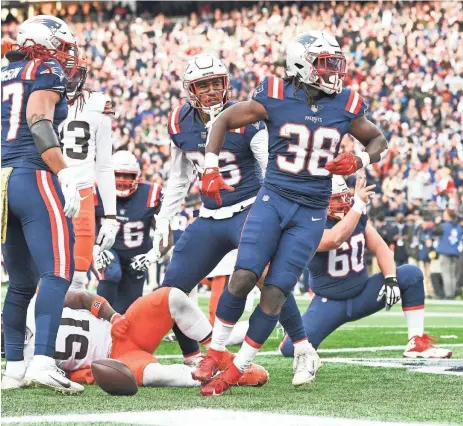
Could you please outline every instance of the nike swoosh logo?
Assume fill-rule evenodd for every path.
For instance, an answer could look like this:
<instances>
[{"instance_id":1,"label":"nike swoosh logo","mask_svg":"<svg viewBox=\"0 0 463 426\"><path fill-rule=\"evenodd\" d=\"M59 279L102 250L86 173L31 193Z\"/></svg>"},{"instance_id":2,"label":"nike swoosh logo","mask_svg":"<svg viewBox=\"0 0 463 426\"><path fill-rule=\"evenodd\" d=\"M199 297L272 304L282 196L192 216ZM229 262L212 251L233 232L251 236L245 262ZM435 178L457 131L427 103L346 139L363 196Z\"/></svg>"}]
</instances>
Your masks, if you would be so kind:
<instances>
[{"instance_id":1,"label":"nike swoosh logo","mask_svg":"<svg viewBox=\"0 0 463 426\"><path fill-rule=\"evenodd\" d=\"M82 201L89 197L89 195L88 195L84 197L82 197L81 196L80 201Z\"/></svg>"},{"instance_id":2,"label":"nike swoosh logo","mask_svg":"<svg viewBox=\"0 0 463 426\"><path fill-rule=\"evenodd\" d=\"M321 218L316 218L312 217L312 221L319 221L323 219Z\"/></svg>"},{"instance_id":3,"label":"nike swoosh logo","mask_svg":"<svg viewBox=\"0 0 463 426\"><path fill-rule=\"evenodd\" d=\"M66 388L70 388L70 386L71 386L69 382L64 382L55 378L51 376L49 377L57 383Z\"/></svg>"},{"instance_id":4,"label":"nike swoosh logo","mask_svg":"<svg viewBox=\"0 0 463 426\"><path fill-rule=\"evenodd\" d=\"M137 279L140 279L144 277L144 275L139 275L141 276L136 276Z\"/></svg>"}]
</instances>

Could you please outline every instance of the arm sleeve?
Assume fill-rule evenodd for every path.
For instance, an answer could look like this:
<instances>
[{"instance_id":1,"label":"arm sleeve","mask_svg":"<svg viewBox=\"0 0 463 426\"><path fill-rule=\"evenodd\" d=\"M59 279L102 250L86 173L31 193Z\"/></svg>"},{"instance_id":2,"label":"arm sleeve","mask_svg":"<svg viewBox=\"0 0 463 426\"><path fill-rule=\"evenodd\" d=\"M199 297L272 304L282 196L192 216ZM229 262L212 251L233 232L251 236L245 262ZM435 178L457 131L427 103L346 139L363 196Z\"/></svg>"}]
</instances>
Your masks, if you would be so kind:
<instances>
[{"instance_id":1,"label":"arm sleeve","mask_svg":"<svg viewBox=\"0 0 463 426\"><path fill-rule=\"evenodd\" d=\"M265 175L266 168L268 163L268 132L266 128L260 130L255 134L251 140L250 145L251 150L253 153L261 168L264 175Z\"/></svg>"},{"instance_id":2,"label":"arm sleeve","mask_svg":"<svg viewBox=\"0 0 463 426\"><path fill-rule=\"evenodd\" d=\"M162 202L162 206L159 213L159 216L170 220L175 214L177 214L186 196L191 182L194 176L194 170L192 165L186 158L181 150L172 142L171 145L171 167L170 174Z\"/></svg>"},{"instance_id":3,"label":"arm sleeve","mask_svg":"<svg viewBox=\"0 0 463 426\"><path fill-rule=\"evenodd\" d=\"M112 146L111 119L104 114L96 133L96 179L101 197L105 215L116 215L116 191L114 171L112 161Z\"/></svg>"}]
</instances>

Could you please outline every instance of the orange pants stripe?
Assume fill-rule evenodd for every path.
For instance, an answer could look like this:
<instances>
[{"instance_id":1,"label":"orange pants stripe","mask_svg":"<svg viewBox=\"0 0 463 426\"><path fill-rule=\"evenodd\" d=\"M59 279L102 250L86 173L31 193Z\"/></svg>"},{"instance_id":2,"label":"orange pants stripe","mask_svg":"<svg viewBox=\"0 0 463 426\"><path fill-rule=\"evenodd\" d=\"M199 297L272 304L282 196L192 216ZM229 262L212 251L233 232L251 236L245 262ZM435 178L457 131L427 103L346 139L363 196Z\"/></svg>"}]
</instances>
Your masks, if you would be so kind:
<instances>
[{"instance_id":1,"label":"orange pants stripe","mask_svg":"<svg viewBox=\"0 0 463 426\"><path fill-rule=\"evenodd\" d=\"M74 254L75 270L80 271L87 272L92 262L92 255L95 238L96 227L95 222L95 212L93 192L92 188L87 188L79 190L81 200L81 206L79 216L73 219L73 222L75 235Z\"/></svg>"}]
</instances>

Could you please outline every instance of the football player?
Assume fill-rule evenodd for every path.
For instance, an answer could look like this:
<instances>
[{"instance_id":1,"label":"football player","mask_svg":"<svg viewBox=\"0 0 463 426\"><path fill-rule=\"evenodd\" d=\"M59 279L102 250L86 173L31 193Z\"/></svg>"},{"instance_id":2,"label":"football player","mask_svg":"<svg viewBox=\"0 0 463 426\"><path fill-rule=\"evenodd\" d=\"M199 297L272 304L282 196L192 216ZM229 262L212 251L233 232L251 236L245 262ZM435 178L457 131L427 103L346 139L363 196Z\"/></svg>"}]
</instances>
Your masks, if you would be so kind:
<instances>
[{"instance_id":1,"label":"football player","mask_svg":"<svg viewBox=\"0 0 463 426\"><path fill-rule=\"evenodd\" d=\"M353 206L346 183L341 176L333 176L333 187L328 210L328 217L322 239L315 255L309 263L310 286L316 295L302 317L307 335L316 349L323 340L343 324L369 316L385 308L388 310L401 299L408 330L408 344L402 356L409 358L450 358L453 353L449 350L432 346L430 337L424 332L424 308L425 298L422 272L416 265L404 265L396 268L393 253L385 242L368 220L365 207L366 196L365 191L370 191L372 187L368 187L355 193ZM381 272L368 277L364 256L366 248L377 257ZM293 356L293 346L291 341L286 335L280 348L284 356ZM360 175L357 179L357 189L365 182Z\"/></svg>"},{"instance_id":2,"label":"football player","mask_svg":"<svg viewBox=\"0 0 463 426\"><path fill-rule=\"evenodd\" d=\"M286 80L272 76L263 80L256 89L252 100L238 103L225 111L214 121L207 142L202 189L203 194L219 203L225 191L230 190L230 183L225 181L219 168L219 158L227 131L261 120L266 121L269 134L269 160L264 183L249 214L241 236L237 262L228 289L220 299L217 314L224 322L215 321L211 347L206 358L199 364L193 376L207 383L221 368L220 360L227 356L224 344L233 326L243 314L245 297L255 286L267 264L271 263L261 294L260 303L250 318L250 326L244 343L230 367L201 388L201 393L206 396L221 394L236 382L273 330L280 317L281 308L293 289L307 262L314 254L322 237L331 190L331 173L350 174L372 162L377 162L387 148L387 143L381 131L365 117L366 107L360 95L354 91L343 87L343 82L346 72L346 60L336 39L324 31L310 31L299 36L288 45L286 52ZM349 132L367 148L356 157L351 154L338 155L342 137ZM313 349L310 364L312 381L320 360ZM307 340L298 344L307 350ZM295 348L295 358L299 357L299 348Z\"/></svg>"},{"instance_id":3,"label":"football player","mask_svg":"<svg viewBox=\"0 0 463 426\"><path fill-rule=\"evenodd\" d=\"M227 185L234 185L234 192L224 192L220 202L202 196L203 205L198 218L188 226L174 247L172 259L167 269L162 285L179 288L189 294L199 281L208 275L227 253L237 248L244 223L262 183L262 176L267 164L268 156L267 148L268 134L263 121L257 120L231 129L226 133L224 148L217 159ZM162 207L156 220L156 229L154 237L154 249L146 256L142 256L133 266L144 269L159 258L159 242L166 244L171 220L178 211L186 196L195 172L202 173L204 169L206 140L211 121L221 112L228 109L232 103L229 99L230 80L227 68L217 57L204 53L192 57L187 63L183 79L183 85L189 96L189 103L175 108L170 114L168 128L171 138L171 169ZM306 340L303 324L292 294L284 307L280 321L294 341ZM191 358L200 356L197 343L186 339L175 326L174 331L180 344L187 363L194 362ZM295 360L295 376L297 381L304 381L309 374L302 356L309 356L305 348ZM228 365L231 355L228 351L222 363ZM238 303L246 304L246 295ZM216 322L222 323L222 316L218 315Z\"/></svg>"},{"instance_id":4,"label":"football player","mask_svg":"<svg viewBox=\"0 0 463 426\"><path fill-rule=\"evenodd\" d=\"M55 389L64 393L83 392L83 387L66 379L56 367L52 357L64 300L74 270L73 253L74 238L71 218L79 213L80 201L74 175L66 164L60 148L57 131L59 125L67 116L67 105L65 95L67 80L75 74L77 62L77 48L72 31L64 21L51 16L39 15L25 21L19 27L17 41L6 54L9 64L2 68L2 130L1 155L2 177L2 251L10 280L4 304L3 318L5 330L6 367L2 382L2 389L14 388L18 383ZM23 355L25 322L28 304L35 293L39 278L42 284L37 297L35 354L26 371Z\"/></svg>"},{"instance_id":5,"label":"football player","mask_svg":"<svg viewBox=\"0 0 463 426\"><path fill-rule=\"evenodd\" d=\"M153 245L150 235L150 228L155 226L154 217L160 207L161 187L153 183L140 182L140 166L137 159L130 151L118 151L112 156L115 176L117 201L116 206L118 228L114 245L111 250L105 250L99 253L95 253L99 279L97 293L108 300L118 312L124 313L131 304L143 294L143 288L146 278L146 271L138 267L133 268L131 264L151 250ZM100 189L98 185L98 194L96 201L96 215L99 226L104 227L107 219L101 200ZM168 251L169 247L165 247L164 252Z\"/></svg>"},{"instance_id":6,"label":"football player","mask_svg":"<svg viewBox=\"0 0 463 426\"><path fill-rule=\"evenodd\" d=\"M96 242L99 246L100 252L112 248L119 225L116 219L116 193L114 173L112 165L112 147L111 118L114 114L111 98L103 93L84 90L87 74L86 56L81 52L78 60L77 71L67 84L67 94L69 107L68 118L60 125L60 137L63 155L68 166L74 175L81 198L81 206L79 216L73 219L75 235L74 256L75 270L69 290L83 289L92 260L93 247L95 242L95 213L93 191L95 181L96 181L103 205L105 221L101 227Z\"/></svg>"},{"instance_id":7,"label":"football player","mask_svg":"<svg viewBox=\"0 0 463 426\"><path fill-rule=\"evenodd\" d=\"M126 364L133 373L139 386L159 387L164 386L187 387L198 386L199 382L192 379L190 368L184 365L160 365L153 354L175 322L186 335L201 342L207 348L209 344L212 328L206 317L180 289L163 287L140 298L130 307L124 316L118 315L105 298L82 291L68 292L57 337L54 357L58 366L66 372L71 379L77 382L91 384L95 383L91 370L92 361L110 358L116 359ZM30 359L36 337L36 330L34 322L35 298L31 302L27 314L26 340L24 354L26 361ZM253 364L241 380L240 385L255 386L263 385L267 381L268 373L263 367Z\"/></svg>"}]
</instances>

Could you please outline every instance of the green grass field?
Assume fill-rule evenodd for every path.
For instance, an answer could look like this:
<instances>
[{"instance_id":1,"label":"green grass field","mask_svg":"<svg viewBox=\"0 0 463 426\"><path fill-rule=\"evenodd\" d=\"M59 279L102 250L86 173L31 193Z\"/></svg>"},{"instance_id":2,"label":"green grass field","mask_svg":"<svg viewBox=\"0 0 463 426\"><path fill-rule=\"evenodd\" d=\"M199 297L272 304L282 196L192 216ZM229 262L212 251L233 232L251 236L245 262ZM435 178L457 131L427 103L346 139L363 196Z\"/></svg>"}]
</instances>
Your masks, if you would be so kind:
<instances>
[{"instance_id":1,"label":"green grass field","mask_svg":"<svg viewBox=\"0 0 463 426\"><path fill-rule=\"evenodd\" d=\"M95 425L141 424L158 425L223 425L260 423L268 425L354 425L344 419L362 419L370 421L358 425L377 424L377 421L399 423L463 424L463 302L427 304L426 330L442 344L452 348L454 356L451 360L417 361L403 360L402 353L407 341L405 322L400 307L342 327L322 344L319 352L325 363L312 386L301 389L291 387L292 361L271 353L277 350L281 337L275 332L262 349L257 362L266 367L270 374L270 381L262 388L237 388L221 397L207 399L200 397L198 389L141 389L134 397L111 397L95 386L87 386L83 395L75 397L63 397L44 390L23 390L3 392L2 397L2 423L35 424ZM177 344L164 342L156 353L163 363L181 362L180 358L163 359L163 355L180 354ZM308 301L298 300L301 310L305 310ZM201 306L206 309L208 299L200 299ZM330 418L315 418L305 416L321 416Z\"/></svg>"}]
</instances>

